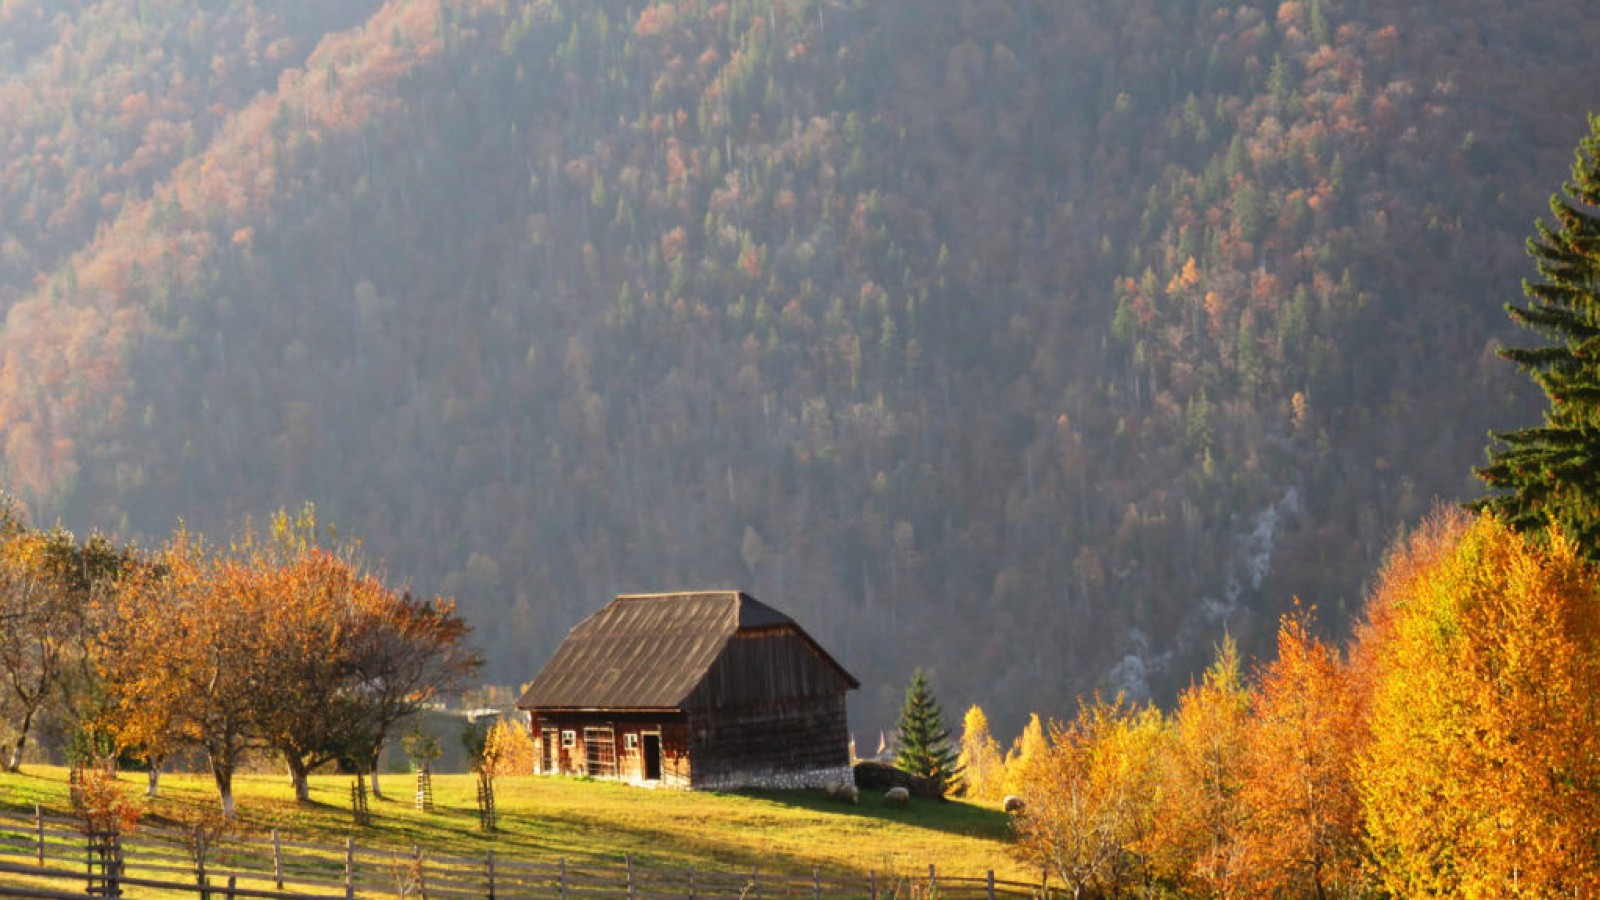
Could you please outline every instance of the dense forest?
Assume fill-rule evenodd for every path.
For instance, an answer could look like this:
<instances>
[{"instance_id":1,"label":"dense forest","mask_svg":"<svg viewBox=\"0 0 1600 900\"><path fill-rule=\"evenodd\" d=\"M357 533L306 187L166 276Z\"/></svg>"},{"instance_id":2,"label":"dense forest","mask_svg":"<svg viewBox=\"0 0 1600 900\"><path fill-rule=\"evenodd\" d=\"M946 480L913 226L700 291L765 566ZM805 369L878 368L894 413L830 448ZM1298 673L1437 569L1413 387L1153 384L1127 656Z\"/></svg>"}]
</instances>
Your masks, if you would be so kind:
<instances>
[{"instance_id":1,"label":"dense forest","mask_svg":"<svg viewBox=\"0 0 1600 900\"><path fill-rule=\"evenodd\" d=\"M40 522L138 539L169 534L178 520L208 532L307 501L420 592L455 595L500 682L527 680L571 625L618 591L742 587L792 614L863 680L856 727L887 727L912 666L926 666L956 708L981 699L1002 733L1097 689L1172 699L1229 631L1248 655L1271 655L1279 616L1298 594L1341 634L1392 540L1439 503L1471 498L1488 431L1532 422L1532 389L1492 351L1517 336L1502 311L1531 268L1521 248L1595 102L1591 72L1600 23L1582 0L1548 0L1535 13L1501 0L1116 0L406 0L271 4L242 0L8 0L0 4L0 478Z\"/></svg>"}]
</instances>

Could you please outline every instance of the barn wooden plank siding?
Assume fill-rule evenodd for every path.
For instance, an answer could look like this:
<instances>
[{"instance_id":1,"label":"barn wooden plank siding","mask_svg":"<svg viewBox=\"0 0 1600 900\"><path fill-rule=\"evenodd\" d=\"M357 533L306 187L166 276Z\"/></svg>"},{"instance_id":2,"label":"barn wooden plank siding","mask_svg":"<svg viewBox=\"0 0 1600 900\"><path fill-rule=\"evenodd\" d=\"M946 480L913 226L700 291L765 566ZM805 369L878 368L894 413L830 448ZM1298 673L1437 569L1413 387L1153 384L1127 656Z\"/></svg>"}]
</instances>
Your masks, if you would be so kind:
<instances>
[{"instance_id":1,"label":"barn wooden plank siding","mask_svg":"<svg viewBox=\"0 0 1600 900\"><path fill-rule=\"evenodd\" d=\"M548 774L583 775L690 789L817 786L850 779L845 694L860 683L788 616L739 591L620 596L574 628L517 704L530 713L538 771Z\"/></svg>"}]
</instances>

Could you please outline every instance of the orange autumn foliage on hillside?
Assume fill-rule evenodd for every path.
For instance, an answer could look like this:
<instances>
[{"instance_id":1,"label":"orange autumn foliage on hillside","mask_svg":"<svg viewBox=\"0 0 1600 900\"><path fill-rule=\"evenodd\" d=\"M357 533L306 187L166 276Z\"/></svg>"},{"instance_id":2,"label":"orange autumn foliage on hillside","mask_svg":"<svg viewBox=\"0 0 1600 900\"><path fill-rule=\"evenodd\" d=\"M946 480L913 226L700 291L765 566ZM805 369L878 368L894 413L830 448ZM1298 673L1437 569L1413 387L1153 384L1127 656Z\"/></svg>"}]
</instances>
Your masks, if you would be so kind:
<instances>
[{"instance_id":1,"label":"orange autumn foliage on hillside","mask_svg":"<svg viewBox=\"0 0 1600 900\"><path fill-rule=\"evenodd\" d=\"M1599 25L1579 0L1549 0L1533 23L1507 3L1477 0L1446 18L1395 0L1215 5L922 2L343 0L298 4L11 0L0 44L0 476L48 519L149 539L181 515L207 531L292 498L322 497L415 579L456 594L483 630L498 681L518 680L592 597L647 572L685 581L739 581L802 598L824 644L893 647L862 660L868 719L887 716L881 687L915 661L940 666L964 696L995 683L994 721L1020 722L1028 708L1066 710L1129 654L1122 635L1144 635L1150 695L1170 699L1205 662L1195 598L1238 595L1242 621L1273 623L1289 596L1352 597L1394 529L1460 488L1458 474L1514 400L1496 374L1494 318L1460 313L1519 275L1521 227L1566 155ZM1247 579L1239 540L1275 520L1273 565ZM1242 653L1271 655L1272 628L1239 629ZM979 631L941 626L1013 609ZM1502 43L1458 39L1464 22ZM771 551L743 557L746 532ZM567 367L569 341L591 362Z\"/></svg>"}]
</instances>

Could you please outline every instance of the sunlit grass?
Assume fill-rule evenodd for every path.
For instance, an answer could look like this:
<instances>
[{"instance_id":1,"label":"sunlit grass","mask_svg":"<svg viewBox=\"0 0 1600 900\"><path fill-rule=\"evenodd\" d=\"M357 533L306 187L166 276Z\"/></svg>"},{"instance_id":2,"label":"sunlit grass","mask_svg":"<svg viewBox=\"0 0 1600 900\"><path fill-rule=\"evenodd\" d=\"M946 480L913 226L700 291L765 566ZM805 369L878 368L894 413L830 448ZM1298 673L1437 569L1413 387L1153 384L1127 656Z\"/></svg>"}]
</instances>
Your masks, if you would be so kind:
<instances>
[{"instance_id":1,"label":"sunlit grass","mask_svg":"<svg viewBox=\"0 0 1600 900\"><path fill-rule=\"evenodd\" d=\"M615 863L632 853L639 865L737 869L804 875L816 867L831 873L925 873L930 863L948 875L976 877L993 868L997 877L1024 880L1031 876L1013 857L1007 815L991 806L915 800L908 809L887 809L869 794L858 807L827 800L820 791L775 791L720 794L658 790L565 778L505 777L496 784L500 832L489 836L479 832L475 779L467 774L434 776L435 812L426 813L413 808L414 778L402 774L382 777L389 800L370 800L371 826L356 828L350 808L351 777L313 776L310 804L296 804L285 775L238 776L234 784L242 829L262 837L277 828L284 839L342 845L350 837L361 847L409 851L414 844L433 856L481 857L491 849L501 858L545 861L564 857L570 864ZM0 809L30 815L36 802L50 815L69 815L66 769L31 765L20 774L0 775ZM142 821L155 828L185 819L218 802L209 776L170 773L162 778L159 798L147 804ZM131 795L143 797L144 775L130 772L120 777Z\"/></svg>"}]
</instances>

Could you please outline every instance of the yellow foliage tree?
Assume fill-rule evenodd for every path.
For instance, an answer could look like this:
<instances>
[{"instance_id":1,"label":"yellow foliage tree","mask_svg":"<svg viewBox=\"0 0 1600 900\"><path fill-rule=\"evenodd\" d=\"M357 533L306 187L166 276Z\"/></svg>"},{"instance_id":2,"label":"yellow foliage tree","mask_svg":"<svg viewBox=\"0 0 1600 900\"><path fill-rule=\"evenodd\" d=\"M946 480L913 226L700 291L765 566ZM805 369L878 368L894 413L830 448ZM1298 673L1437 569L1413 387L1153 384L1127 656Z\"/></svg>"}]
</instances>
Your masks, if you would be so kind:
<instances>
[{"instance_id":1,"label":"yellow foliage tree","mask_svg":"<svg viewBox=\"0 0 1600 900\"><path fill-rule=\"evenodd\" d=\"M1240 886L1240 836L1243 812L1238 800L1244 773L1243 735L1249 712L1250 695L1243 678L1236 643L1228 636L1216 649L1216 659L1200 681L1183 692L1172 721L1173 747L1164 769L1165 787L1150 854L1156 866L1172 881L1199 895L1226 897L1238 895Z\"/></svg>"},{"instance_id":2,"label":"yellow foliage tree","mask_svg":"<svg viewBox=\"0 0 1600 900\"><path fill-rule=\"evenodd\" d=\"M1365 733L1362 711L1351 679L1338 650L1311 635L1312 611L1297 609L1280 621L1277 658L1263 669L1253 699L1253 708L1242 737L1244 770L1237 797L1247 825L1239 835L1241 874L1251 896L1342 896L1363 894L1361 810L1355 789L1354 764Z\"/></svg>"},{"instance_id":3,"label":"yellow foliage tree","mask_svg":"<svg viewBox=\"0 0 1600 900\"><path fill-rule=\"evenodd\" d=\"M505 776L532 775L534 771L534 746L530 732L525 727L502 717L491 726L485 739L481 769L490 778Z\"/></svg>"},{"instance_id":4,"label":"yellow foliage tree","mask_svg":"<svg viewBox=\"0 0 1600 900\"><path fill-rule=\"evenodd\" d=\"M1153 885L1156 874L1145 851L1155 831L1161 785L1160 762L1170 750L1169 731L1162 713L1154 707L1137 708L1119 698L1110 704L1099 700L1082 706L1078 717L1070 724L1052 723L1049 742L1042 759L1030 766L1030 780L1022 796L1027 805L1016 820L1019 850L1025 858L1060 880L1073 896L1119 896Z\"/></svg>"},{"instance_id":5,"label":"yellow foliage tree","mask_svg":"<svg viewBox=\"0 0 1600 900\"><path fill-rule=\"evenodd\" d=\"M1593 840L1600 831L1600 585L1571 542L1557 533L1537 543L1490 519L1448 514L1437 517L1390 560L1371 605L1370 623L1361 636L1372 682L1370 744L1357 765L1357 782L1375 864L1385 889L1397 895L1530 896L1600 896L1600 859Z\"/></svg>"},{"instance_id":6,"label":"yellow foliage tree","mask_svg":"<svg viewBox=\"0 0 1600 900\"><path fill-rule=\"evenodd\" d=\"M964 716L961 743L957 762L958 770L962 771L965 796L973 799L990 801L999 799L1004 794L1005 766L998 743L992 736L986 714L975 703Z\"/></svg>"},{"instance_id":7,"label":"yellow foliage tree","mask_svg":"<svg viewBox=\"0 0 1600 900\"><path fill-rule=\"evenodd\" d=\"M1029 720L1005 757L1004 766L1003 793L1008 795L1025 796L1037 768L1048 755L1049 745L1042 722L1037 714L1030 714Z\"/></svg>"}]
</instances>

